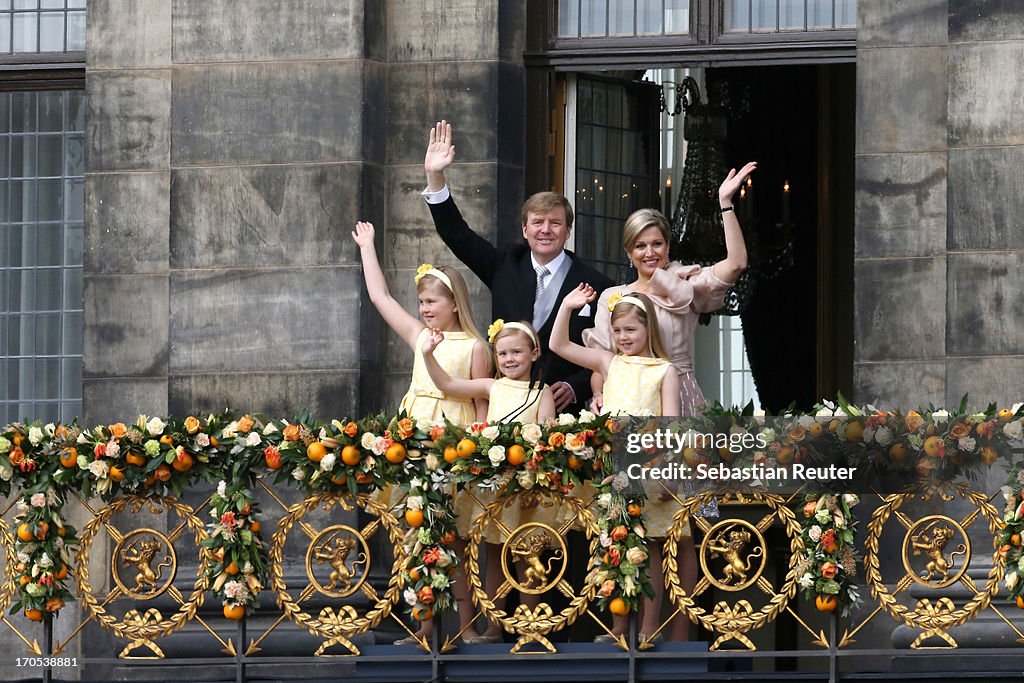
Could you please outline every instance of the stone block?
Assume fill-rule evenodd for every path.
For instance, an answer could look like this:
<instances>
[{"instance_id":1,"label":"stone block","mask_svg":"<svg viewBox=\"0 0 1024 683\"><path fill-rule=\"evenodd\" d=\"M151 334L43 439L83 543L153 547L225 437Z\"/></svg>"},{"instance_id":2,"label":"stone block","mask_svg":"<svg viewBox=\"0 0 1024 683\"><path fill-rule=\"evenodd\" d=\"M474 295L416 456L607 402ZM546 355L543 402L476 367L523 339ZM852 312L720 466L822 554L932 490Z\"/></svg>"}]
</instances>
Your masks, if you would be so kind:
<instances>
[{"instance_id":1,"label":"stone block","mask_svg":"<svg viewBox=\"0 0 1024 683\"><path fill-rule=\"evenodd\" d=\"M948 358L946 362L947 388L945 397L947 406L958 406L964 393L969 394L970 410L984 410L990 402L995 402L1001 407L1009 407L1024 400L1022 368L1024 368L1024 356L1015 356L976 358Z\"/></svg>"},{"instance_id":2,"label":"stone block","mask_svg":"<svg viewBox=\"0 0 1024 683\"><path fill-rule=\"evenodd\" d=\"M358 199L359 203L355 219L375 222L375 226L382 234L387 225L385 219L387 215L387 200L393 189L387 183L388 172L387 168L381 165L367 163L362 165L362 174ZM358 251L353 243L352 259L357 262L360 258ZM345 236L350 237L352 222L346 226ZM383 244L383 240L378 238L378 245Z\"/></svg>"},{"instance_id":3,"label":"stone block","mask_svg":"<svg viewBox=\"0 0 1024 683\"><path fill-rule=\"evenodd\" d=\"M173 268L221 268L225 267L333 265L358 262L358 255L350 235L354 222L362 216L359 208L362 165L357 163L323 165L286 165L206 168L174 170L171 194L170 259Z\"/></svg>"},{"instance_id":4,"label":"stone block","mask_svg":"<svg viewBox=\"0 0 1024 683\"><path fill-rule=\"evenodd\" d=\"M859 155L856 159L855 201L856 257L884 257L937 255L945 252L947 179L946 174L946 156L942 153Z\"/></svg>"},{"instance_id":5,"label":"stone block","mask_svg":"<svg viewBox=\"0 0 1024 683\"><path fill-rule=\"evenodd\" d=\"M388 99L388 162L394 164L422 164L431 126L443 119L452 123L457 155L455 165L473 161L493 160L497 153L497 100L494 96L498 82L498 66L496 62L390 64Z\"/></svg>"},{"instance_id":6,"label":"stone block","mask_svg":"<svg viewBox=\"0 0 1024 683\"><path fill-rule=\"evenodd\" d=\"M362 119L362 151L364 160L376 163L385 163L387 150L387 141L390 135L388 116L388 94L390 89L388 83L389 67L383 63L368 61L363 63L364 75L364 93ZM422 144L425 151L426 139Z\"/></svg>"},{"instance_id":7,"label":"stone block","mask_svg":"<svg viewBox=\"0 0 1024 683\"><path fill-rule=\"evenodd\" d=\"M1024 300L1020 295L1020 274L1024 269L1024 252L998 252L994 253L966 253L950 254L948 258L948 311L946 347L949 355L975 356L1024 354L1024 327L1019 323L1024 317ZM1019 371L1015 379L1020 388L1022 376Z\"/></svg>"},{"instance_id":8,"label":"stone block","mask_svg":"<svg viewBox=\"0 0 1024 683\"><path fill-rule=\"evenodd\" d=\"M855 295L854 300L854 316L855 362L915 359L937 359L946 356L946 263L944 258L919 258L904 260L886 259L856 260L854 266Z\"/></svg>"},{"instance_id":9,"label":"stone block","mask_svg":"<svg viewBox=\"0 0 1024 683\"><path fill-rule=\"evenodd\" d=\"M953 147L987 145L1024 145L1024 128L1021 124L1021 103L1024 99L1024 80L1016 76L1016 66L1024 62L1024 41L1010 42L963 43L949 46L948 87L949 146Z\"/></svg>"},{"instance_id":10,"label":"stone block","mask_svg":"<svg viewBox=\"0 0 1024 683\"><path fill-rule=\"evenodd\" d=\"M857 35L858 47L927 46L946 45L948 32L948 0L887 0L865 1L858 2Z\"/></svg>"},{"instance_id":11,"label":"stone block","mask_svg":"<svg viewBox=\"0 0 1024 683\"><path fill-rule=\"evenodd\" d=\"M946 47L908 47L903 48L863 49L858 51L856 153L944 150L946 146L947 76Z\"/></svg>"},{"instance_id":12,"label":"stone block","mask_svg":"<svg viewBox=\"0 0 1024 683\"><path fill-rule=\"evenodd\" d=\"M379 391L364 408L367 414L377 411L383 411L387 413L396 413L406 392L409 387L411 379L410 365L406 365L403 372L384 372L380 377L381 382Z\"/></svg>"},{"instance_id":13,"label":"stone block","mask_svg":"<svg viewBox=\"0 0 1024 683\"><path fill-rule=\"evenodd\" d=\"M168 414L168 381L166 377L147 378L143 377L119 377L86 379L83 383L83 410L82 425L107 424L120 421L130 424L138 414L164 416Z\"/></svg>"},{"instance_id":14,"label":"stone block","mask_svg":"<svg viewBox=\"0 0 1024 683\"><path fill-rule=\"evenodd\" d=\"M168 251L170 174L166 172L142 173L87 174L85 184L86 243L84 253L85 273L168 273Z\"/></svg>"},{"instance_id":15,"label":"stone block","mask_svg":"<svg viewBox=\"0 0 1024 683\"><path fill-rule=\"evenodd\" d=\"M525 134L527 96L524 70L521 64L511 64L502 62L498 67L497 102L497 148L498 160L503 163L519 166L525 164L525 151L526 147Z\"/></svg>"},{"instance_id":16,"label":"stone block","mask_svg":"<svg viewBox=\"0 0 1024 683\"><path fill-rule=\"evenodd\" d=\"M136 0L107 0L88 3L86 24L87 38L86 64L88 69L129 69L170 67L171 61L171 3L141 3Z\"/></svg>"},{"instance_id":17,"label":"stone block","mask_svg":"<svg viewBox=\"0 0 1024 683\"><path fill-rule=\"evenodd\" d=\"M501 248L525 243L522 233L522 207L526 197L524 193L525 177L525 172L522 166L501 163L497 164L497 195L495 227L497 245ZM574 238L576 233L569 233Z\"/></svg>"},{"instance_id":18,"label":"stone block","mask_svg":"<svg viewBox=\"0 0 1024 683\"><path fill-rule=\"evenodd\" d=\"M445 0L443 8L436 2L424 2L420 0L388 0L387 30L388 42L388 62L462 61L496 60L498 56L499 32L499 0Z\"/></svg>"},{"instance_id":19,"label":"stone block","mask_svg":"<svg viewBox=\"0 0 1024 683\"><path fill-rule=\"evenodd\" d=\"M386 184L389 189L387 210L388 220L381 257L387 268L416 268L420 263L429 262L439 265L459 263L436 233L429 209L421 195L426 183L421 164L416 166L391 166L387 168L388 180ZM493 243L495 238L496 202L498 187L496 168L494 163L454 164L445 175L454 199L467 222L471 227Z\"/></svg>"},{"instance_id":20,"label":"stone block","mask_svg":"<svg viewBox=\"0 0 1024 683\"><path fill-rule=\"evenodd\" d=\"M157 377L166 376L168 365L168 275L150 275L114 274L114 275L84 275L84 327L83 378L120 377L128 376Z\"/></svg>"},{"instance_id":21,"label":"stone block","mask_svg":"<svg viewBox=\"0 0 1024 683\"><path fill-rule=\"evenodd\" d=\"M507 62L522 66L523 54L527 48L527 3L520 0L504 1L497 2L499 15L498 21L499 41L499 59L503 62Z\"/></svg>"},{"instance_id":22,"label":"stone block","mask_svg":"<svg viewBox=\"0 0 1024 683\"><path fill-rule=\"evenodd\" d=\"M175 67L171 125L174 142L172 157L175 166L244 163L273 163L357 160L362 150L362 65L357 61L347 62L300 62L244 63Z\"/></svg>"},{"instance_id":23,"label":"stone block","mask_svg":"<svg viewBox=\"0 0 1024 683\"><path fill-rule=\"evenodd\" d=\"M169 383L169 407L171 413L177 415L198 414L230 407L236 411L261 413L272 416L291 417L308 412L317 419L328 420L356 414L359 370L353 367L326 371L314 371L296 365L295 371L269 372L257 367L245 372L225 373L214 372L198 375L171 375Z\"/></svg>"},{"instance_id":24,"label":"stone block","mask_svg":"<svg viewBox=\"0 0 1024 683\"><path fill-rule=\"evenodd\" d=\"M359 268L350 265L337 267L184 271L172 272L170 287L170 321L173 352L169 363L173 374L204 374L303 371L354 368L358 366L358 344Z\"/></svg>"},{"instance_id":25,"label":"stone block","mask_svg":"<svg viewBox=\"0 0 1024 683\"><path fill-rule=\"evenodd\" d=\"M948 0L948 29L950 41L1002 40L1024 39L1024 16L1021 12L1021 6L1019 0Z\"/></svg>"},{"instance_id":26,"label":"stone block","mask_svg":"<svg viewBox=\"0 0 1024 683\"><path fill-rule=\"evenodd\" d=\"M1024 243L1024 194L1020 191L1024 183L1024 147L986 147L949 150L949 248L954 249L1014 249Z\"/></svg>"},{"instance_id":27,"label":"stone block","mask_svg":"<svg viewBox=\"0 0 1024 683\"><path fill-rule=\"evenodd\" d=\"M869 402L882 410L900 410L905 411L930 404L943 405L945 398L946 372L945 361L917 361L854 363L854 395L852 399L858 406Z\"/></svg>"},{"instance_id":28,"label":"stone block","mask_svg":"<svg viewBox=\"0 0 1024 683\"><path fill-rule=\"evenodd\" d=\"M175 63L263 61L315 59L357 59L363 56L363 6L371 4L356 0L335 0L311 3L306 0L253 0L222 2L210 2L206 0L177 0L173 5L173 46Z\"/></svg>"},{"instance_id":29,"label":"stone block","mask_svg":"<svg viewBox=\"0 0 1024 683\"><path fill-rule=\"evenodd\" d=\"M88 169L92 172L127 170L165 170L169 167L170 145L171 78L168 70L123 72L91 72L87 74L86 156Z\"/></svg>"},{"instance_id":30,"label":"stone block","mask_svg":"<svg viewBox=\"0 0 1024 683\"><path fill-rule=\"evenodd\" d=\"M386 62L388 53L387 30L387 24L388 2L363 2L363 9L364 15L363 24L364 58L379 62Z\"/></svg>"}]
</instances>

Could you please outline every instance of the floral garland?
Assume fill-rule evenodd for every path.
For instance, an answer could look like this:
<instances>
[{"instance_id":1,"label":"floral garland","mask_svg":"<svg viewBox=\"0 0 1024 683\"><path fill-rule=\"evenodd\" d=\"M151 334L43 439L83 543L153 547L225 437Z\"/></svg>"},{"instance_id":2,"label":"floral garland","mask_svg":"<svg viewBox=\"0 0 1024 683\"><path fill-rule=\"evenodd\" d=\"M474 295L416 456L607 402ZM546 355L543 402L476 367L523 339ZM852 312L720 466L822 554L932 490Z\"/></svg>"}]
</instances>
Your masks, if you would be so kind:
<instances>
[{"instance_id":1,"label":"floral garland","mask_svg":"<svg viewBox=\"0 0 1024 683\"><path fill-rule=\"evenodd\" d=\"M1022 540L1024 532L1024 463L1017 459L1008 470L1006 483L1002 489L1006 501L1003 522L996 535L995 544L998 555L1005 566L1004 582L1009 593L1009 597L1019 608L1024 609L1024 551ZM1018 404L1011 408L998 411L997 418L1001 424L1001 431L1009 440L1010 446L1018 451L1024 449L1024 421L1022 404Z\"/></svg>"},{"instance_id":2,"label":"floral garland","mask_svg":"<svg viewBox=\"0 0 1024 683\"><path fill-rule=\"evenodd\" d=\"M807 494L801 520L804 545L803 555L795 571L800 575L799 582L806 598L814 600L818 611L831 612L840 607L842 616L850 614L860 601L856 583L856 569L858 560L854 540L856 522L850 509L859 503L858 496L852 493L842 494Z\"/></svg>"}]
</instances>

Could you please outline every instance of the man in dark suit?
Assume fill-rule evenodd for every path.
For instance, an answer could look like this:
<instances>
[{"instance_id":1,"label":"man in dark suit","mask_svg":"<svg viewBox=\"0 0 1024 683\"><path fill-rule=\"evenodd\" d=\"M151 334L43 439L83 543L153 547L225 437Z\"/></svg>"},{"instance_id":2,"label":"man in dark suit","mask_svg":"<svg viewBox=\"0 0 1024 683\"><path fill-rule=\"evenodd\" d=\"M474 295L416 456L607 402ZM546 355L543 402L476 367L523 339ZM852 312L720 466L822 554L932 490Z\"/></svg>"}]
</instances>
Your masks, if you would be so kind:
<instances>
[{"instance_id":1,"label":"man in dark suit","mask_svg":"<svg viewBox=\"0 0 1024 683\"><path fill-rule=\"evenodd\" d=\"M461 215L446 185L443 171L453 162L455 153L451 124L442 121L432 128L424 165L427 178L427 187L423 194L429 206L438 234L459 260L473 271L492 292L492 317L511 321L530 320L538 333L542 348L541 365L543 381L551 386L558 412L578 413L590 398L590 372L548 351L548 341L557 310L564 296L581 283L588 283L599 292L613 284L609 278L585 264L564 246L570 235L574 215L568 200L560 194L549 192L536 193L527 200L522 209L522 233L526 243L499 249L471 229ZM593 311L589 305L571 318L570 339L582 345L582 331L594 325Z\"/></svg>"}]
</instances>

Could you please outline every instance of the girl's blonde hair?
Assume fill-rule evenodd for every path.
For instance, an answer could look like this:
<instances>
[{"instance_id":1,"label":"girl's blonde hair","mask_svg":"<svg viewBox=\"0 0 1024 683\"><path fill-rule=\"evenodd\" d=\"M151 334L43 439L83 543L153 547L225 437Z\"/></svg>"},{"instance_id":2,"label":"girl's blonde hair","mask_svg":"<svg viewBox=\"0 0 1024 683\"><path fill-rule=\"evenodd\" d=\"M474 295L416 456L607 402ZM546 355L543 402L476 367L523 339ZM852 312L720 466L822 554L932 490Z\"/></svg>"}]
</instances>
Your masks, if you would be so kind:
<instances>
[{"instance_id":1,"label":"girl's blonde hair","mask_svg":"<svg viewBox=\"0 0 1024 683\"><path fill-rule=\"evenodd\" d=\"M468 288L462 275L454 268L450 266L435 266L434 268L445 274L451 282L451 289L439 278L433 275L425 274L419 279L416 285L417 294L421 294L425 287L430 286L436 292L454 302L457 308L456 312L461 330L486 346L486 342L480 333L473 317Z\"/></svg>"},{"instance_id":2,"label":"girl's blonde hair","mask_svg":"<svg viewBox=\"0 0 1024 683\"><path fill-rule=\"evenodd\" d=\"M610 315L610 321L613 325L617 320L634 311L641 323L648 330L648 343L652 352L655 356L664 360L671 360L665 350L661 337L660 330L655 313L655 305L646 295L638 293L631 293L627 296L640 300L644 304L642 309L629 302L616 304Z\"/></svg>"},{"instance_id":3,"label":"girl's blonde hair","mask_svg":"<svg viewBox=\"0 0 1024 683\"><path fill-rule=\"evenodd\" d=\"M499 378L503 376L498 363L496 346L499 340L517 334L525 338L529 343L531 350L542 351L537 343L537 336L532 324L526 321L518 321L516 326L505 325L494 335L492 345L492 359L495 369L495 377ZM531 381L537 368L539 356L531 368ZM520 325L529 329L530 333L523 330Z\"/></svg>"}]
</instances>

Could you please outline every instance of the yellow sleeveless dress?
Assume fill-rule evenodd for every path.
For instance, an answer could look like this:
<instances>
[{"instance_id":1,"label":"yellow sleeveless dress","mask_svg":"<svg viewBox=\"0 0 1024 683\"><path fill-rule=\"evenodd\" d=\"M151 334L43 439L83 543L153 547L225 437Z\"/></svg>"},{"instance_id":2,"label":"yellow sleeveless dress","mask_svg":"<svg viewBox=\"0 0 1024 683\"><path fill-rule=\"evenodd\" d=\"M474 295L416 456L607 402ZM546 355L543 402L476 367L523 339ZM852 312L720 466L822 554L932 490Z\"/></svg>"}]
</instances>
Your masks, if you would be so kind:
<instances>
[{"instance_id":1,"label":"yellow sleeveless dress","mask_svg":"<svg viewBox=\"0 0 1024 683\"><path fill-rule=\"evenodd\" d=\"M662 416L661 386L666 373L674 367L666 360L648 357L616 355L611 362L604 387L605 404L604 409L612 414L640 416L647 415ZM648 536L654 538L664 538L672 524L672 518L679 508L675 499L661 500L661 496L668 491L675 493L679 482L671 481L660 482L644 479L643 484L647 499L644 509L647 519ZM684 535L690 535L689 525L685 526Z\"/></svg>"}]
</instances>

